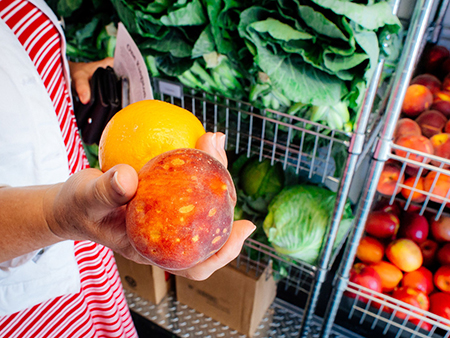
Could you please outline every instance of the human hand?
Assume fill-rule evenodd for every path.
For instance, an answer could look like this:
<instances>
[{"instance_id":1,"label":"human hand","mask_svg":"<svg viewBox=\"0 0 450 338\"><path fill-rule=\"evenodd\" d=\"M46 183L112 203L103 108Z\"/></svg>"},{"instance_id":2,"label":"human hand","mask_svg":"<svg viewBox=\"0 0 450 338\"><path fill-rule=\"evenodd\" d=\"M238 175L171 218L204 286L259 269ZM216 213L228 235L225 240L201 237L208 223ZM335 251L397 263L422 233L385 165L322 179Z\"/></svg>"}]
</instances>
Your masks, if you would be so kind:
<instances>
[{"instance_id":1,"label":"human hand","mask_svg":"<svg viewBox=\"0 0 450 338\"><path fill-rule=\"evenodd\" d=\"M82 104L87 104L90 100L91 95L90 84L89 82L96 69L100 67L105 68L108 66L113 67L114 58L110 57L105 58L105 59L93 62L81 63L73 62L69 61L70 72L72 80L72 84Z\"/></svg>"},{"instance_id":2,"label":"human hand","mask_svg":"<svg viewBox=\"0 0 450 338\"><path fill-rule=\"evenodd\" d=\"M87 169L73 175L64 184L51 188L46 199L46 210L51 210L46 215L47 222L53 233L63 239L82 240L90 240L102 244L129 259L142 264L152 264L137 252L131 244L127 235L125 223L126 204L131 200L137 190L138 180L136 171L130 166L122 164L114 167L105 173L95 169ZM169 272L196 280L202 280L207 278L215 271L224 266L236 257L240 252L244 241L256 227L251 222L243 220L234 222L230 237L223 247L215 254L205 261L189 269ZM206 151L226 165L226 154L223 148L223 134L206 133L197 144L197 148Z\"/></svg>"}]
</instances>

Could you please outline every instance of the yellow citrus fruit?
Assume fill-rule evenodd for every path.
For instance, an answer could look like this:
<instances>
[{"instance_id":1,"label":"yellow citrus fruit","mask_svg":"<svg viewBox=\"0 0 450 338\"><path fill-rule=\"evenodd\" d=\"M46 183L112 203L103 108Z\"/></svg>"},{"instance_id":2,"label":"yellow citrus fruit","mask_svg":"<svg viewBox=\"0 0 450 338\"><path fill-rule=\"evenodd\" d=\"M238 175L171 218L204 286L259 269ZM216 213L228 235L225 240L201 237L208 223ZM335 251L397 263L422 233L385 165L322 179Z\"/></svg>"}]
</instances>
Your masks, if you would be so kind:
<instances>
[{"instance_id":1,"label":"yellow citrus fruit","mask_svg":"<svg viewBox=\"0 0 450 338\"><path fill-rule=\"evenodd\" d=\"M178 106L160 100L142 100L126 107L121 110L109 121L102 134L99 144L99 162L101 170L105 172L117 164L130 164L137 172L152 158L167 151L182 148L195 148L196 142L205 132L203 126L197 117L187 110Z\"/></svg>"}]
</instances>

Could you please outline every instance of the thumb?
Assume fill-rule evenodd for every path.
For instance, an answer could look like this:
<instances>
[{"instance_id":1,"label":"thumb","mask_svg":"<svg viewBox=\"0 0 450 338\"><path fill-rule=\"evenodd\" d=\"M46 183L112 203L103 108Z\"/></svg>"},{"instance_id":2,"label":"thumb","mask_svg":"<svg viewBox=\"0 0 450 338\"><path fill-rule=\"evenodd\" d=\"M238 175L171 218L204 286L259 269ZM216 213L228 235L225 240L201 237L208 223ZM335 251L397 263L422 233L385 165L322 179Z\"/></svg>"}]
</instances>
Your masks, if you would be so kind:
<instances>
[{"instance_id":1,"label":"thumb","mask_svg":"<svg viewBox=\"0 0 450 338\"><path fill-rule=\"evenodd\" d=\"M136 192L138 184L138 176L136 171L130 166L125 164L121 164L115 166L103 174L93 181L92 194L92 203L98 206L102 206L109 210L111 208L119 207L129 202Z\"/></svg>"}]
</instances>

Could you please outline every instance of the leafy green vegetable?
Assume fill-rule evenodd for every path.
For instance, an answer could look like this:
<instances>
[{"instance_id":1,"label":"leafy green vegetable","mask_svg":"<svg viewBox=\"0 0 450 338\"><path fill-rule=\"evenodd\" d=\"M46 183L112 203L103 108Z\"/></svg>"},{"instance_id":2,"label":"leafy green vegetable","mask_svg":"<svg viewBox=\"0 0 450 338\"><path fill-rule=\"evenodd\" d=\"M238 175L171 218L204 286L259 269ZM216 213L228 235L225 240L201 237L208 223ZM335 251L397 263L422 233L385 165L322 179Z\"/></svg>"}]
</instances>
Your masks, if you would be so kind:
<instances>
[{"instance_id":1,"label":"leafy green vegetable","mask_svg":"<svg viewBox=\"0 0 450 338\"><path fill-rule=\"evenodd\" d=\"M296 185L286 188L274 198L269 206L269 211L263 223L263 228L271 245L281 254L312 264L316 263L319 257L335 204L336 194L326 189L311 185ZM353 218L349 202L347 203L342 220L340 224L335 244L335 248L344 239L351 225Z\"/></svg>"}]
</instances>

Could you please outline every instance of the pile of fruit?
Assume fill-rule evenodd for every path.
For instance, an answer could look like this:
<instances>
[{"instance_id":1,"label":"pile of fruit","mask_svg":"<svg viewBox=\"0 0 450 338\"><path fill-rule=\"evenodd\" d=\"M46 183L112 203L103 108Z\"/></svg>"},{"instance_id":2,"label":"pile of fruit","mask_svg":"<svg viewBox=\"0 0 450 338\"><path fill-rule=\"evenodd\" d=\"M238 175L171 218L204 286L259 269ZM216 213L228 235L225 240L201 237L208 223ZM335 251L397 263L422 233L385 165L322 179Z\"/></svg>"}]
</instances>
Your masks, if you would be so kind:
<instances>
[{"instance_id":1,"label":"pile of fruit","mask_svg":"<svg viewBox=\"0 0 450 338\"><path fill-rule=\"evenodd\" d=\"M418 210L403 211L397 202L391 205L386 201L382 201L369 214L365 228L365 234L357 247L356 260L350 274L350 281L404 302L425 311L429 311L446 319L450 320L450 217L442 216L438 221L434 220L434 214L420 215ZM420 323L420 317L411 316L407 319L416 324ZM395 315L401 319L405 318L407 314L398 310ZM429 324L423 321L422 327L430 329ZM384 307L383 311L389 311L389 307Z\"/></svg>"},{"instance_id":2,"label":"pile of fruit","mask_svg":"<svg viewBox=\"0 0 450 338\"><path fill-rule=\"evenodd\" d=\"M430 201L441 203L446 199L450 188L450 176L443 173L438 174L434 171L424 169L424 164L428 164L448 170L450 166L442 160L450 160L450 52L446 47L435 45L427 51L422 59L421 72L412 79L407 89L402 106L402 114L394 130L393 140L396 145L413 150L413 152L395 147L393 152L398 156L407 158L419 164L408 161L404 174L401 170L401 163L392 159L386 162L377 187L379 193L390 196L400 194L412 202L421 203L425 201L428 194Z\"/></svg>"},{"instance_id":3,"label":"pile of fruit","mask_svg":"<svg viewBox=\"0 0 450 338\"><path fill-rule=\"evenodd\" d=\"M450 166L446 163L450 158L450 51L442 46L432 46L425 53L408 87L402 105L402 113L396 125L393 137L393 154L406 159L399 161L390 158L385 164L376 189L383 197L369 214L365 227L365 233L357 248L356 259L350 274L350 281L377 292L390 296L383 303L396 305L406 310L395 310L394 306L383 306L383 311L393 314L401 320L405 319L428 330L433 328L423 316L428 311L450 321L450 217L445 213L436 221L436 214L428 210L421 216L422 203L429 201L448 204L450 185L450 176L445 171L432 169L436 167L447 170ZM373 301L370 305L380 308L382 302ZM404 208L405 202L400 196L408 201L408 208ZM396 197L393 204L389 203L392 196ZM347 295L355 297L348 290ZM401 301L413 307L406 307ZM361 300L368 301L363 296Z\"/></svg>"}]
</instances>

